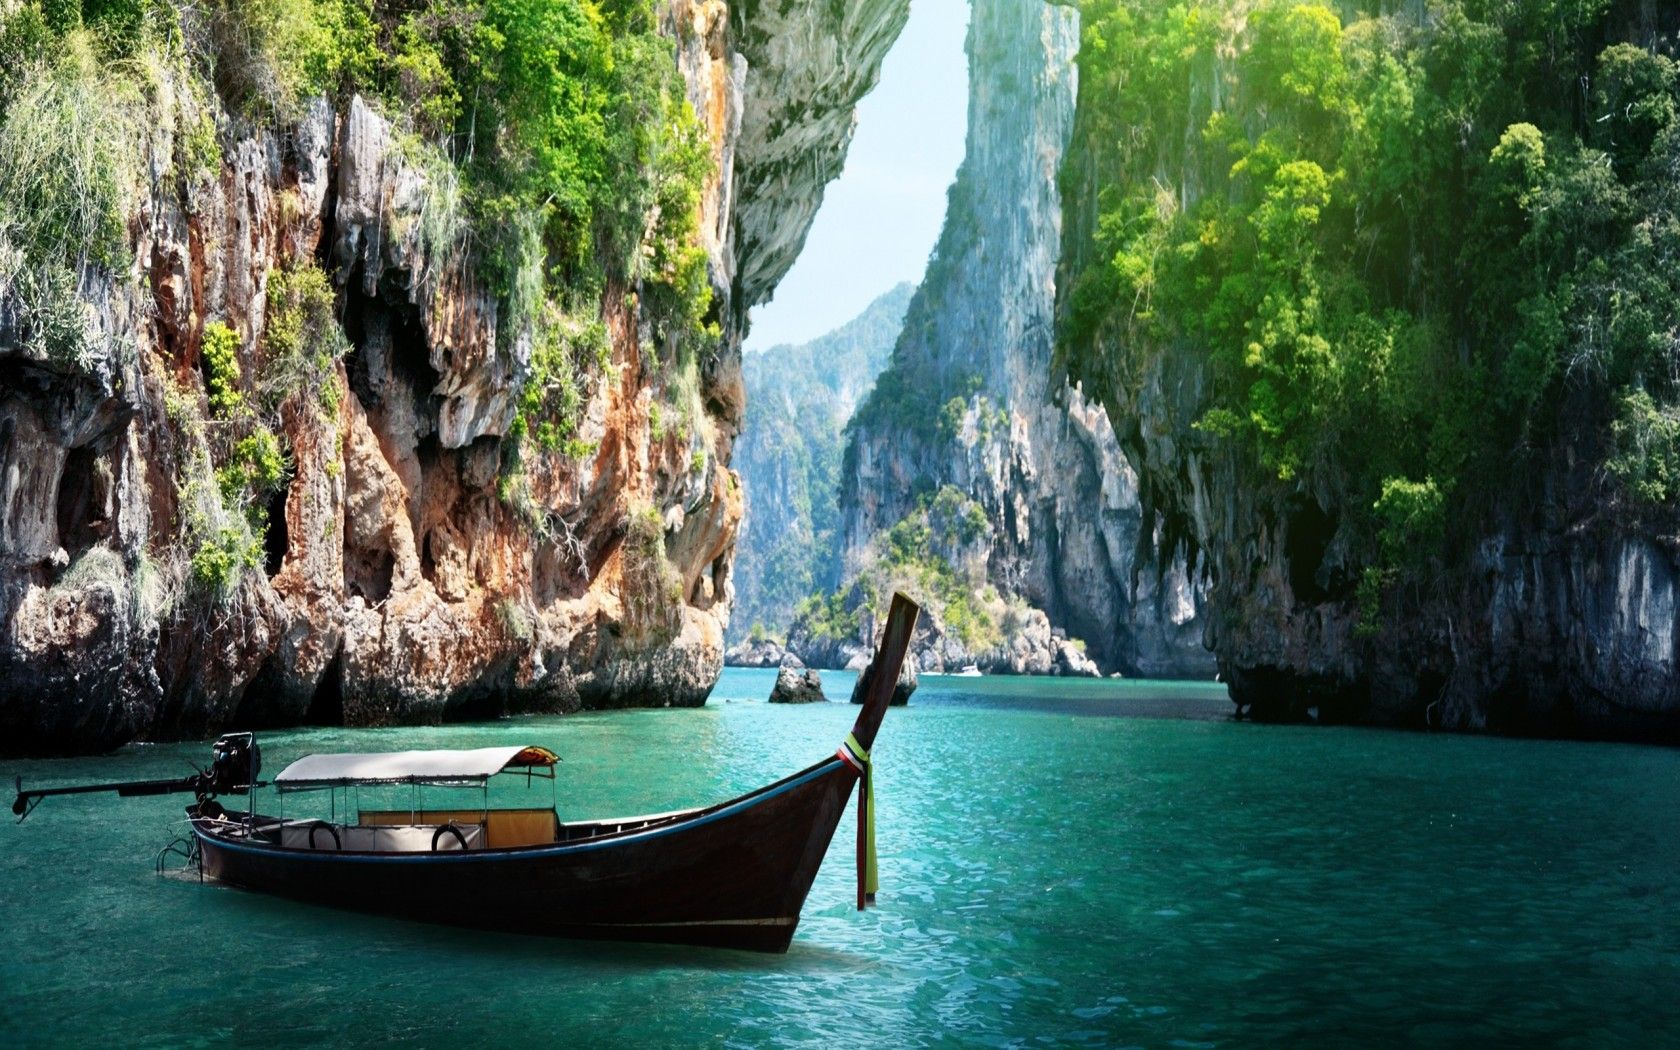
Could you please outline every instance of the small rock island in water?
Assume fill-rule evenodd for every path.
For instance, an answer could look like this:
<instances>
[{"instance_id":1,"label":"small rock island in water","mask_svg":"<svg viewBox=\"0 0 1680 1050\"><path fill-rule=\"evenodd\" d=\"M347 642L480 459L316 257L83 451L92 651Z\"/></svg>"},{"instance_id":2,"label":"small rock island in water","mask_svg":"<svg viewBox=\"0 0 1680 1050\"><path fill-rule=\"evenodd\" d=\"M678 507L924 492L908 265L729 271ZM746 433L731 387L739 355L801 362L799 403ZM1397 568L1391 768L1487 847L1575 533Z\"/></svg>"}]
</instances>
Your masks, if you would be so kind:
<instances>
[{"instance_id":1,"label":"small rock island in water","mask_svg":"<svg viewBox=\"0 0 1680 1050\"><path fill-rule=\"evenodd\" d=\"M795 657L787 656L782 662L769 698L769 703L780 703L797 704L827 701L822 689L820 674L817 670L805 668Z\"/></svg>"}]
</instances>

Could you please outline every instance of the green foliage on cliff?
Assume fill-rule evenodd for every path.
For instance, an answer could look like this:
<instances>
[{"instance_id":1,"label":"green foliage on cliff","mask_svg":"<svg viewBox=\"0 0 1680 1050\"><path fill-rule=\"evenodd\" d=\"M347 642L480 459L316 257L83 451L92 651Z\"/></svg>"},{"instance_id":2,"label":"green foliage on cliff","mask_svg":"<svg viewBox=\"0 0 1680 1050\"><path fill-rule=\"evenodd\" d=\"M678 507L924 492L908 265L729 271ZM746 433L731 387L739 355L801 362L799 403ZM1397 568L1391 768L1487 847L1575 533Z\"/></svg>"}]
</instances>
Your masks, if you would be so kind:
<instances>
[{"instance_id":1,"label":"green foliage on cliff","mask_svg":"<svg viewBox=\"0 0 1680 1050\"><path fill-rule=\"evenodd\" d=\"M636 644L659 645L667 643L680 631L683 581L668 557L665 545L665 525L657 507L645 505L632 511L626 518L621 549L619 594L623 603L623 623L626 639Z\"/></svg>"},{"instance_id":2,"label":"green foliage on cliff","mask_svg":"<svg viewBox=\"0 0 1680 1050\"><path fill-rule=\"evenodd\" d=\"M813 594L800 601L794 610L793 621L805 635L816 640L833 642L854 641L858 638L861 622L856 607L848 608L846 604L847 594L841 590L828 594ZM755 623L755 627L763 626Z\"/></svg>"},{"instance_id":3,"label":"green foliage on cliff","mask_svg":"<svg viewBox=\"0 0 1680 1050\"><path fill-rule=\"evenodd\" d=\"M241 370L238 357L240 345L239 335L223 321L213 321L204 326L201 347L209 405L215 416L228 417L243 411L245 404L241 386Z\"/></svg>"},{"instance_id":4,"label":"green foliage on cliff","mask_svg":"<svg viewBox=\"0 0 1680 1050\"><path fill-rule=\"evenodd\" d=\"M546 539L571 538L571 526L535 500L530 470L545 457L560 457L578 462L596 454L600 442L583 438L579 433L583 409L599 385L614 379L610 339L604 324L565 314L552 303L545 305L533 330L529 369L516 401L514 416L502 443L502 458L498 490L501 501L512 509L534 533ZM572 553L581 569L582 553L574 548Z\"/></svg>"},{"instance_id":5,"label":"green foliage on cliff","mask_svg":"<svg viewBox=\"0 0 1680 1050\"><path fill-rule=\"evenodd\" d=\"M535 222L541 254L533 259L528 245L506 245L497 263L510 288L520 268L533 265L572 284L600 279L645 280L656 297L667 292L680 303L684 320L705 313L710 286L693 287L692 237L701 184L710 168L697 120L685 99L668 42L658 37L649 0L624 0L598 5L580 0L484 0L464 64L452 72L464 98L472 98L471 127L457 123L479 213L487 229Z\"/></svg>"},{"instance_id":6,"label":"green foliage on cliff","mask_svg":"<svg viewBox=\"0 0 1680 1050\"><path fill-rule=\"evenodd\" d=\"M275 411L246 397L240 359L241 339L227 323L213 320L204 327L200 344L210 418L202 418L195 398L176 390L165 401L170 420L189 437L189 451L180 467L177 490L182 531L191 550L187 572L194 587L220 605L232 600L248 570L260 568L264 560L263 538L269 525L268 497L284 484L289 469L280 438L273 429Z\"/></svg>"},{"instance_id":7,"label":"green foliage on cliff","mask_svg":"<svg viewBox=\"0 0 1680 1050\"><path fill-rule=\"evenodd\" d=\"M234 443L229 464L221 475L229 480L224 483L224 492L236 496L269 494L285 480L286 466L278 437L270 430L259 428Z\"/></svg>"},{"instance_id":8,"label":"green foliage on cliff","mask_svg":"<svg viewBox=\"0 0 1680 1050\"><path fill-rule=\"evenodd\" d=\"M391 123L393 160L422 177L412 289L422 308L454 278L484 279L498 300L494 330L519 382L500 491L531 529L577 546L567 526L535 501L529 469L535 457L587 457L595 446L577 435L588 396L613 374L604 313L628 305L626 330L645 337L653 371L684 398L678 414L692 414L699 364L719 339L700 221L701 194L712 173L712 144L689 103L670 39L660 34L654 0L17 0L0 6L0 300L33 354L64 366L85 365L100 335L82 301L99 282L140 280L128 250L141 198L170 196L189 213L213 196L200 191L224 172L222 147L267 125L286 129L324 101L341 115L359 94ZM211 324L201 344L210 415L193 426L204 453L176 463L183 532L195 556L189 577L222 599L232 596L261 546L273 457L252 443L274 435L282 409L308 390L321 417L336 419L344 389L337 362L348 352L331 279L308 259L294 259L269 273L267 310L229 303L232 314L266 321L244 349L226 324ZM295 191L276 199L277 218L289 229L302 222ZM166 171L141 171L155 145L173 149Z\"/></svg>"},{"instance_id":9,"label":"green foliage on cliff","mask_svg":"<svg viewBox=\"0 0 1680 1050\"><path fill-rule=\"evenodd\" d=\"M1615 451L1606 464L1610 472L1641 499L1654 506L1670 505L1680 497L1680 408L1672 404L1658 405L1646 390L1634 390L1624 396L1612 428Z\"/></svg>"},{"instance_id":10,"label":"green foliage on cliff","mask_svg":"<svg viewBox=\"0 0 1680 1050\"><path fill-rule=\"evenodd\" d=\"M523 388L508 436L509 448L517 450L527 439L543 452L562 453L573 459L591 455L594 447L576 438L588 382L599 380L608 371L611 347L605 327L598 322L585 322L558 315L539 327L532 348L530 373Z\"/></svg>"},{"instance_id":11,"label":"green foliage on cliff","mask_svg":"<svg viewBox=\"0 0 1680 1050\"><path fill-rule=\"evenodd\" d=\"M983 510L948 484L931 501L890 528L879 541L880 558L871 574L877 579L863 581L871 596L886 598L900 589L930 609L971 653L1000 641L997 623L986 607L997 601L997 594L985 581L983 565L960 557L960 552L984 537L986 521Z\"/></svg>"},{"instance_id":12,"label":"green foliage on cliff","mask_svg":"<svg viewBox=\"0 0 1680 1050\"><path fill-rule=\"evenodd\" d=\"M1004 641L1011 606L986 580L985 556L990 546L989 522L983 508L948 484L918 502L917 507L889 529L873 537L851 582L830 593L813 595L797 606L791 633L818 641L857 641L862 620L860 610L868 605L877 623L883 621L892 595L900 590L916 600L930 617L974 654Z\"/></svg>"},{"instance_id":13,"label":"green foliage on cliff","mask_svg":"<svg viewBox=\"0 0 1680 1050\"><path fill-rule=\"evenodd\" d=\"M1672 496L1670 468L1680 460L1672 406L1680 397L1673 332L1680 330L1680 123L1680 79L1670 58L1614 39L1632 5L1606 0L1520 4L1437 0L1423 19L1367 16L1372 5L1233 0L1163 4L1139 0L1085 0L1079 133L1064 174L1073 269L1063 304L1062 354L1076 377L1126 387L1152 353L1200 355L1213 382L1195 429L1252 457L1256 474L1338 497L1378 572L1415 566L1437 554L1491 491L1521 482L1514 467L1573 427L1585 434L1584 454L1607 458L1629 501L1656 505Z\"/></svg>"},{"instance_id":14,"label":"green foliage on cliff","mask_svg":"<svg viewBox=\"0 0 1680 1050\"><path fill-rule=\"evenodd\" d=\"M117 141L137 125L111 109L133 105L142 83L132 72L163 55L188 56L230 110L250 121L287 123L323 94L341 106L354 92L376 101L407 135L444 155L456 171L428 180L456 194L448 214L467 220L471 231L450 224L508 303L504 335L514 338L550 298L569 308L597 300L607 283L637 292L658 337L692 352L715 340L705 253L699 245L698 212L702 189L711 172L710 144L686 97L670 41L659 35L653 0L208 0L40 0L12 5L0 25L0 104L8 116L0 135L13 185L0 187L4 217L34 228L4 231L33 265L67 252L111 267L122 250L120 166L138 155L135 142ZM219 154L212 123L181 128L182 152L205 166ZM79 163L58 162L69 149Z\"/></svg>"},{"instance_id":15,"label":"green foliage on cliff","mask_svg":"<svg viewBox=\"0 0 1680 1050\"><path fill-rule=\"evenodd\" d=\"M262 539L238 521L215 529L200 541L189 560L192 584L220 604L226 604L232 600L246 571L260 567L263 562Z\"/></svg>"},{"instance_id":16,"label":"green foliage on cliff","mask_svg":"<svg viewBox=\"0 0 1680 1050\"><path fill-rule=\"evenodd\" d=\"M216 605L225 604L234 598L247 571L263 565L263 534L267 511L256 497L279 484L284 475L284 461L277 438L265 429L250 430L252 420L242 400L236 407L236 418L207 419L203 411L204 403L194 387L180 385L166 374L164 406L168 424L180 433L185 451L177 469L175 493L177 521L184 547L166 552L166 557L182 559L183 576L161 573L158 579L180 578ZM246 429L246 437L235 441L229 435L238 428ZM224 462L219 469L212 455L213 447ZM229 330L228 337L236 348L238 338ZM161 603L172 608L174 600Z\"/></svg>"},{"instance_id":17,"label":"green foliage on cliff","mask_svg":"<svg viewBox=\"0 0 1680 1050\"><path fill-rule=\"evenodd\" d=\"M32 67L53 41L54 32L38 6L31 5L19 9L0 21L0 108L10 102L14 92L25 80Z\"/></svg>"},{"instance_id":18,"label":"green foliage on cliff","mask_svg":"<svg viewBox=\"0 0 1680 1050\"><path fill-rule=\"evenodd\" d=\"M285 484L290 468L278 429L283 404L290 401L316 405L329 417L336 415L339 386L335 368L348 346L335 317L333 290L325 274L310 261L269 273L263 346L246 357L255 363L250 377L241 366L242 340L225 321L209 321L202 331L201 352L209 419L202 418L194 400L178 391L167 399L170 421L187 433L192 451L181 465L177 488L182 528L192 552L188 565L190 581L220 604L232 600L247 572L264 565L264 537L270 525L270 498Z\"/></svg>"},{"instance_id":19,"label":"green foliage on cliff","mask_svg":"<svg viewBox=\"0 0 1680 1050\"><path fill-rule=\"evenodd\" d=\"M339 388L336 366L348 347L334 311L334 294L328 277L310 261L269 273L263 344L243 357L253 365L249 374L241 367L242 343L238 334L224 321L211 321L202 330L201 351L209 419L200 418L195 402L177 392L168 399L170 420L187 433L192 450L180 466L177 490L183 531L192 549L188 574L195 586L221 604L232 599L248 571L264 565L264 537L270 527L271 499L284 485L291 469L279 430L285 405L314 406L329 419L337 415Z\"/></svg>"},{"instance_id":20,"label":"green foliage on cliff","mask_svg":"<svg viewBox=\"0 0 1680 1050\"><path fill-rule=\"evenodd\" d=\"M145 109L140 80L128 70L108 67L88 32L77 30L49 43L45 21L26 10L12 16L0 30L0 51L7 62L0 84L0 236L0 295L15 301L23 340L36 355L66 366L80 363L91 343L88 320L77 296L78 286L91 274L119 269L129 261L123 226L127 193L138 180L138 148Z\"/></svg>"},{"instance_id":21,"label":"green foliage on cliff","mask_svg":"<svg viewBox=\"0 0 1680 1050\"><path fill-rule=\"evenodd\" d=\"M291 267L271 270L268 281L264 347L259 384L266 408L272 413L287 399L303 393L311 393L316 404L329 419L337 417L340 393L335 365L351 348L337 320L334 291L329 276L311 261L300 261Z\"/></svg>"}]
</instances>

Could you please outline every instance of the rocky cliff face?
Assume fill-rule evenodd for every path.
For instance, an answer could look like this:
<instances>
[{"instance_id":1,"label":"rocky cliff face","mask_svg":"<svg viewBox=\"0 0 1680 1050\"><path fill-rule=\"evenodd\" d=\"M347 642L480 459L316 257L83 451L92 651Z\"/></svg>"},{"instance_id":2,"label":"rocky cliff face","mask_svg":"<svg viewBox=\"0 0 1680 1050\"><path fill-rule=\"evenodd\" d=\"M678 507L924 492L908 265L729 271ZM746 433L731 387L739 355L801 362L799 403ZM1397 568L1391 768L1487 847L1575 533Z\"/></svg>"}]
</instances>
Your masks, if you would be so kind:
<instances>
[{"instance_id":1,"label":"rocky cliff face","mask_svg":"<svg viewBox=\"0 0 1680 1050\"><path fill-rule=\"evenodd\" d=\"M922 666L984 662L998 670L1047 671L1056 665L1052 631L1082 639L1101 666L1131 674L1166 675L1212 673L1211 658L1201 645L1200 590L1182 559L1158 567L1149 556L1155 519L1141 507L1136 477L1122 456L1104 409L1052 379L1052 326L1061 211L1056 175L1073 118L1078 21L1075 11L1034 0L976 0L969 29L970 93L966 157L953 185L945 225L925 279L912 301L891 367L853 423L842 493L842 537L851 572L873 559L869 544L946 485L983 508L986 533L963 558L978 558L977 572L1006 597L1023 597L1035 610L1003 614L1019 622L1014 645L979 653L950 635L921 644Z\"/></svg>"},{"instance_id":2,"label":"rocky cliff face","mask_svg":"<svg viewBox=\"0 0 1680 1050\"><path fill-rule=\"evenodd\" d=\"M739 0L730 16L733 45L753 74L746 78L737 165L739 190L733 214L734 296L738 328L744 328L746 309L766 300L796 259L822 200L819 188L840 175L855 126L855 103L877 83L880 63L909 18L909 0L849 0L843 4L813 0Z\"/></svg>"},{"instance_id":3,"label":"rocky cliff face","mask_svg":"<svg viewBox=\"0 0 1680 1050\"><path fill-rule=\"evenodd\" d=\"M913 287L904 283L881 296L860 315L829 334L801 346L779 346L745 357L744 366L748 395L745 423L733 463L742 480L745 502L735 579L737 601L730 634L735 641L746 637L756 625L783 635L798 602L814 592L832 590L839 582L840 563L837 532L837 500L844 427L886 363L902 326Z\"/></svg>"},{"instance_id":4,"label":"rocky cliff face","mask_svg":"<svg viewBox=\"0 0 1680 1050\"><path fill-rule=\"evenodd\" d=\"M1175 523L1161 531L1196 544L1212 574L1205 613L1208 637L1237 708L1263 720L1349 722L1530 734L1680 740L1680 680L1675 676L1680 552L1673 525L1631 529L1610 511L1590 447L1565 441L1540 457L1554 466L1533 479L1532 491L1498 509L1494 526L1438 589L1400 595L1365 631L1349 581L1356 569L1332 492L1316 493L1258 481L1246 455L1215 446L1191 426L1205 409L1208 377L1189 355L1152 354L1150 365L1111 389L1136 391L1111 401L1113 417L1129 420L1120 441L1138 466L1150 504Z\"/></svg>"},{"instance_id":5,"label":"rocky cliff face","mask_svg":"<svg viewBox=\"0 0 1680 1050\"><path fill-rule=\"evenodd\" d=\"M792 260L849 139L853 111L907 14L904 1L838 6L803 0L727 5L717 0L671 0L660 11L714 155L700 232L724 329L721 349L704 364L684 427L660 425L682 395L649 359L636 289L608 287L599 306L608 366L583 388L575 455L545 456L508 485L504 443L533 354L528 332L501 332L507 304L469 262L428 257L427 221L444 177L416 162L387 117L358 97L340 109L320 98L284 127L253 125L165 72L158 83L123 226L133 265L116 273L91 269L78 291L93 338L77 360L53 359L24 339L16 272L0 273L0 751L92 751L135 738L309 722L367 725L594 706L703 703L719 671L741 497L729 460L744 404L738 351L745 309L766 297ZM223 460L206 355L212 318L232 330L245 397L272 352L276 275L317 260L330 275L345 352L320 359L306 394L280 403L287 478L269 503L257 561L232 593L211 597L195 582L188 541L206 502L220 514L211 463ZM184 136L208 123L222 159L202 176L183 170Z\"/></svg>"},{"instance_id":6,"label":"rocky cliff face","mask_svg":"<svg viewBox=\"0 0 1680 1050\"><path fill-rule=\"evenodd\" d=\"M1604 399L1578 387L1535 432L1548 435L1539 447L1511 450L1507 468L1473 499L1476 535L1429 574L1385 596L1375 616L1361 612L1354 582L1373 554L1354 526L1369 508L1353 505L1333 470L1287 481L1257 465L1253 453L1196 425L1215 402L1213 369L1204 346L1157 344L1109 323L1078 354L1083 379L1106 406L1166 549L1194 548L1211 575L1205 610L1208 638L1238 709L1268 720L1314 720L1553 735L1680 741L1680 679L1675 675L1680 548L1673 506L1634 516L1607 480ZM1108 98L1084 80L1067 167L1063 283L1093 261L1113 145L1098 141ZM1153 167L1153 183L1188 212L1202 190L1196 137L1174 125L1159 134L1170 146L1131 161ZM1592 47L1626 38L1652 53L1671 53L1679 24L1660 4L1620 3ZM1199 106L1234 94L1222 63L1198 66L1189 90ZM1410 5L1381 5L1401 23L1423 17ZM1347 19L1361 17L1364 6L1338 5ZM1079 308L1064 297L1062 321Z\"/></svg>"}]
</instances>

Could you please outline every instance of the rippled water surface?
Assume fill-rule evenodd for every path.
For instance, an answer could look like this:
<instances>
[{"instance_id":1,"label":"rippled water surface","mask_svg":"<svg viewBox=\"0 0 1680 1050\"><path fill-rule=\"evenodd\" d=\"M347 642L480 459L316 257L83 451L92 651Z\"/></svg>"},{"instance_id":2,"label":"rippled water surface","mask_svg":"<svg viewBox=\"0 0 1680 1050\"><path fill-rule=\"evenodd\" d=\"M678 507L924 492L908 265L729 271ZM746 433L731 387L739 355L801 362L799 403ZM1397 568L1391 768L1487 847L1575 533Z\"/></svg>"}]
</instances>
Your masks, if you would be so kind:
<instances>
[{"instance_id":1,"label":"rippled water surface","mask_svg":"<svg viewBox=\"0 0 1680 1050\"><path fill-rule=\"evenodd\" d=\"M766 1045L1244 1045L1279 1041L1673 1043L1680 1034L1680 755L1668 749L1232 723L1219 686L926 677L910 707L891 710L877 745L882 892L878 909L852 910L852 818L844 819L786 957L652 946L622 947L463 932L314 908L153 874L153 854L178 831L179 799L50 798L26 824L0 829L0 1043L128 1044L599 1043ZM264 736L268 772L308 751L542 743L561 752L560 805L565 817L664 809L728 797L828 754L851 725L850 705L764 706L773 673L729 670L705 709L619 712L428 729L295 731ZM33 784L174 775L208 751L198 744L129 747L113 759L0 764ZM825 674L830 695L848 695L851 675Z\"/></svg>"}]
</instances>

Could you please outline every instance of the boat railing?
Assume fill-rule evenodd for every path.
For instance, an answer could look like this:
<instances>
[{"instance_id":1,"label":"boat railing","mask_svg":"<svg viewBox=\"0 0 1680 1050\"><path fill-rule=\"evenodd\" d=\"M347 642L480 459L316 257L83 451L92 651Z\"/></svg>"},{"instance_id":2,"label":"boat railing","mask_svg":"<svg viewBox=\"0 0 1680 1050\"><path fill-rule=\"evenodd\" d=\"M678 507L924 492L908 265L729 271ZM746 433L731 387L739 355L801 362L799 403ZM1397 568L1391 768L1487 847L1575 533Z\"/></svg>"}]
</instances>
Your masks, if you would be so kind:
<instances>
[{"instance_id":1,"label":"boat railing","mask_svg":"<svg viewBox=\"0 0 1680 1050\"><path fill-rule=\"evenodd\" d=\"M216 836L224 839L256 841L289 849L324 851L395 853L473 850L486 848L485 824L474 822L412 823L390 824L344 823L330 820L289 818L258 818L254 821L214 820L210 827Z\"/></svg>"}]
</instances>

